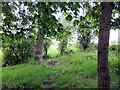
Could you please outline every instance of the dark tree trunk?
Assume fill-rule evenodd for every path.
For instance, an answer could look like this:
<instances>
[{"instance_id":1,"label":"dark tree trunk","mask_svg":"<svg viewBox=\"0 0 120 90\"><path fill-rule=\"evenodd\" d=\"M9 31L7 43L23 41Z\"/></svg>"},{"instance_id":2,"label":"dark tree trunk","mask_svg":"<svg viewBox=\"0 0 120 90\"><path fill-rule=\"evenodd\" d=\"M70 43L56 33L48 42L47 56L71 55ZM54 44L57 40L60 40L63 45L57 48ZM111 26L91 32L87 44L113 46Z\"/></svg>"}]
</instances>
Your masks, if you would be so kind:
<instances>
[{"instance_id":1,"label":"dark tree trunk","mask_svg":"<svg viewBox=\"0 0 120 90\"><path fill-rule=\"evenodd\" d=\"M63 40L59 43L61 43L61 46L60 55L63 55L64 54L67 47L67 39L65 40Z\"/></svg>"},{"instance_id":2,"label":"dark tree trunk","mask_svg":"<svg viewBox=\"0 0 120 90\"><path fill-rule=\"evenodd\" d=\"M103 89L101 88L106 88L108 90L110 89L110 77L109 70L108 57L108 53L109 39L109 35L111 26L110 25L112 12L113 2L103 2L101 3L102 7L102 12L100 26L99 34L98 49L98 89L101 90Z\"/></svg>"},{"instance_id":3,"label":"dark tree trunk","mask_svg":"<svg viewBox=\"0 0 120 90\"><path fill-rule=\"evenodd\" d=\"M45 55L43 56L47 57L48 52L48 48L47 47L45 48L44 46L44 51Z\"/></svg>"},{"instance_id":4,"label":"dark tree trunk","mask_svg":"<svg viewBox=\"0 0 120 90\"><path fill-rule=\"evenodd\" d=\"M45 55L47 56L48 50L47 48L45 51Z\"/></svg>"},{"instance_id":5,"label":"dark tree trunk","mask_svg":"<svg viewBox=\"0 0 120 90\"><path fill-rule=\"evenodd\" d=\"M62 42L60 53L60 55L63 55L64 51L64 44Z\"/></svg>"},{"instance_id":6,"label":"dark tree trunk","mask_svg":"<svg viewBox=\"0 0 120 90\"><path fill-rule=\"evenodd\" d=\"M37 39L35 43L34 50L34 60L41 61L43 61L43 56L44 44L43 33L43 29L42 29L38 31L38 34Z\"/></svg>"},{"instance_id":7,"label":"dark tree trunk","mask_svg":"<svg viewBox=\"0 0 120 90\"><path fill-rule=\"evenodd\" d=\"M83 42L82 44L84 51L88 48L88 43L87 42Z\"/></svg>"}]
</instances>

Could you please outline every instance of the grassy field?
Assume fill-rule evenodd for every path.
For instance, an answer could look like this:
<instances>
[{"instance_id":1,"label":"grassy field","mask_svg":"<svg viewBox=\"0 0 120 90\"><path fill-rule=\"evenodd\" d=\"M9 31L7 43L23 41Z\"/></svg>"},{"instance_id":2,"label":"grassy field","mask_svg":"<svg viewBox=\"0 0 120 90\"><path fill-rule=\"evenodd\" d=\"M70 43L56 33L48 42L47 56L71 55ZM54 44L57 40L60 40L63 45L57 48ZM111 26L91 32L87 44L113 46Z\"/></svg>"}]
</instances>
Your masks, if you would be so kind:
<instances>
[{"instance_id":1,"label":"grassy field","mask_svg":"<svg viewBox=\"0 0 120 90\"><path fill-rule=\"evenodd\" d=\"M57 57L51 58L41 64L36 63L31 60L30 61L29 63L25 64L1 68L0 69L2 69L2 85L3 89L10 88L18 88L16 89L25 88L47 88L47 87L58 88L74 87L75 88L96 88L97 86L97 55L96 51L85 52L77 50L73 51L75 52L68 55L60 56L56 56L58 55L58 53L57 49L51 49L48 55L55 56ZM118 74L120 74L120 70L118 68L118 64L120 65L118 62L118 59L115 53L114 52L110 52L109 55L110 70L111 80L111 88L117 88L120 86L118 82ZM47 65L52 62L53 60L55 64L53 65Z\"/></svg>"}]
</instances>

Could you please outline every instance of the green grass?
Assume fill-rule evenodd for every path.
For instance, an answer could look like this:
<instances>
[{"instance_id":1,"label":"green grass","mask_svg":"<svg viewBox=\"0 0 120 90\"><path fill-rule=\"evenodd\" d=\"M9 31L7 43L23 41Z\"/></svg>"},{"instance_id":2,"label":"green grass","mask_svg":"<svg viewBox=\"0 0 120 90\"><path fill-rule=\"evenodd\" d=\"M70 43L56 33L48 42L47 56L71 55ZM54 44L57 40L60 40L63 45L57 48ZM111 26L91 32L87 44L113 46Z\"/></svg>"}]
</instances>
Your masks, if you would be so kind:
<instances>
[{"instance_id":1,"label":"green grass","mask_svg":"<svg viewBox=\"0 0 120 90\"><path fill-rule=\"evenodd\" d=\"M47 67L43 65L35 64L22 64L24 65L20 65L9 67L3 68L2 75L3 73L2 77L3 79L2 83L3 87L12 88L28 87L33 87L34 89L34 87L38 88L42 87L42 84L46 77L46 76L50 74L52 70L51 70L52 68Z\"/></svg>"},{"instance_id":2,"label":"green grass","mask_svg":"<svg viewBox=\"0 0 120 90\"><path fill-rule=\"evenodd\" d=\"M61 53L60 52L58 48L58 46L56 46L52 45L48 50L48 55L49 55L53 57L57 56ZM74 45L69 45L67 46L67 50L73 50L74 52L78 50L77 49L76 44L72 44Z\"/></svg>"},{"instance_id":3,"label":"green grass","mask_svg":"<svg viewBox=\"0 0 120 90\"><path fill-rule=\"evenodd\" d=\"M46 62L42 64L30 63L19 65L2 68L2 80L3 78L2 84L3 88L7 87L8 88L20 88L29 87L38 88L43 87L44 80L49 77L50 78L52 82L51 86L56 88L61 87L68 87L87 88L96 88L97 86L97 53L94 51L86 52L88 51L84 52L77 50L75 50L74 53L68 54L70 55L58 56L55 58L57 62L54 67L47 66L46 63L48 62ZM118 59L116 55L114 52L110 52L109 55L110 70L111 80L111 86L112 88L116 88L119 86L120 86L118 82L118 76L120 73L120 69L119 71L118 66L120 62L118 64ZM49 55L55 56L59 54L58 53L57 49L53 49L51 48L49 52ZM49 76L53 74L55 75L51 76ZM49 62L51 60L50 58Z\"/></svg>"},{"instance_id":4,"label":"green grass","mask_svg":"<svg viewBox=\"0 0 120 90\"><path fill-rule=\"evenodd\" d=\"M57 72L55 73L58 73L58 76L53 79L54 83L53 82L53 87L70 87L85 88L93 88L97 87L97 74L96 59L96 55L95 51L93 54L92 52L90 53L84 54L87 52L82 52L76 51L75 53L65 56L61 56L57 57L57 60L58 62L54 68L55 68Z\"/></svg>"},{"instance_id":5,"label":"green grass","mask_svg":"<svg viewBox=\"0 0 120 90\"><path fill-rule=\"evenodd\" d=\"M2 69L0 69L0 90L2 87ZM0 51L0 65L2 65L3 55L1 48Z\"/></svg>"},{"instance_id":6,"label":"green grass","mask_svg":"<svg viewBox=\"0 0 120 90\"><path fill-rule=\"evenodd\" d=\"M0 64L2 64L3 54L1 48L0 51Z\"/></svg>"},{"instance_id":7,"label":"green grass","mask_svg":"<svg viewBox=\"0 0 120 90\"><path fill-rule=\"evenodd\" d=\"M50 49L49 47L48 54L49 55L53 57L59 55L59 50L58 52L57 48L51 47Z\"/></svg>"}]
</instances>

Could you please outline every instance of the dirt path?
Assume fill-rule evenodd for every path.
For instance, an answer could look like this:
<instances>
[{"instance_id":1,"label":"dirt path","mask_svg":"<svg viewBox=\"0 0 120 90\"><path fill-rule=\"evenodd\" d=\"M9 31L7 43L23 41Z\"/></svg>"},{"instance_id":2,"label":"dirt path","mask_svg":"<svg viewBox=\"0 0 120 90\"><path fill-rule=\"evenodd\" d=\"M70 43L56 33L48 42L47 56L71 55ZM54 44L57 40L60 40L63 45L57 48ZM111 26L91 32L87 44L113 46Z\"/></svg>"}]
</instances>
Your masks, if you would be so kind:
<instances>
[{"instance_id":1,"label":"dirt path","mask_svg":"<svg viewBox=\"0 0 120 90\"><path fill-rule=\"evenodd\" d=\"M51 81L55 78L56 74L55 73L51 73L51 74L47 76L43 83L43 86L41 87L46 88L52 88L53 87L52 84L53 81Z\"/></svg>"},{"instance_id":2,"label":"dirt path","mask_svg":"<svg viewBox=\"0 0 120 90\"><path fill-rule=\"evenodd\" d=\"M42 88L52 88L52 82L54 81L51 81L55 78L56 74L53 72L49 75L47 75L45 80L44 80ZM48 66L53 67L54 67L54 66L56 63L56 61L52 60L53 61L49 61L47 64Z\"/></svg>"}]
</instances>

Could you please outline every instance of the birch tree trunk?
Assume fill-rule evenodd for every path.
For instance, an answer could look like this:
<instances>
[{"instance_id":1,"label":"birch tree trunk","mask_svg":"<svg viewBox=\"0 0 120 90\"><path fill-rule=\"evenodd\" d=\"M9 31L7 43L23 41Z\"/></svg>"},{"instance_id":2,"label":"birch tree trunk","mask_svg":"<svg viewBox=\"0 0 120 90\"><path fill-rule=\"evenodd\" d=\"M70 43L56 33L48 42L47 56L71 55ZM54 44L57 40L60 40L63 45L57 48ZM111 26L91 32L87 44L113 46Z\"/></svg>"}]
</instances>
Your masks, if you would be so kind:
<instances>
[{"instance_id":1,"label":"birch tree trunk","mask_svg":"<svg viewBox=\"0 0 120 90\"><path fill-rule=\"evenodd\" d=\"M108 58L108 54L109 38L110 30L111 26L110 25L112 13L113 2L103 2L101 3L102 7L102 12L100 26L99 34L98 49L98 90L103 90L101 89L106 88L106 90L109 90L110 88L110 78L109 69Z\"/></svg>"}]
</instances>

